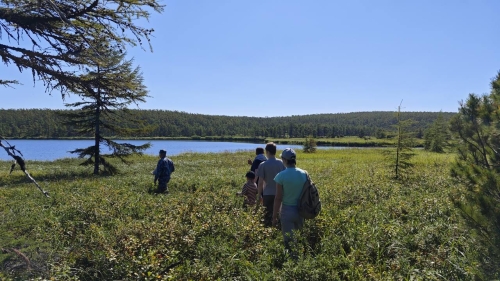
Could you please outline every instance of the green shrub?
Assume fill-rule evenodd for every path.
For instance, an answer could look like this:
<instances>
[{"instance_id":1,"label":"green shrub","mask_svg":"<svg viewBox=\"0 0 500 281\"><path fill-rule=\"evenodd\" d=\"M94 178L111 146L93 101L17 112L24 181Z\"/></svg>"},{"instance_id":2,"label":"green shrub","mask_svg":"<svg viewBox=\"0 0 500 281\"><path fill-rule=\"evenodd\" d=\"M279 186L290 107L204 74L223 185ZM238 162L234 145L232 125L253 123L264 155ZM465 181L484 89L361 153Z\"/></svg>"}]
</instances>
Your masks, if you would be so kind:
<instances>
[{"instance_id":1,"label":"green shrub","mask_svg":"<svg viewBox=\"0 0 500 281\"><path fill-rule=\"evenodd\" d=\"M316 152L317 146L315 139L311 136L310 136L306 138L303 145L303 152L308 153L312 153Z\"/></svg>"}]
</instances>

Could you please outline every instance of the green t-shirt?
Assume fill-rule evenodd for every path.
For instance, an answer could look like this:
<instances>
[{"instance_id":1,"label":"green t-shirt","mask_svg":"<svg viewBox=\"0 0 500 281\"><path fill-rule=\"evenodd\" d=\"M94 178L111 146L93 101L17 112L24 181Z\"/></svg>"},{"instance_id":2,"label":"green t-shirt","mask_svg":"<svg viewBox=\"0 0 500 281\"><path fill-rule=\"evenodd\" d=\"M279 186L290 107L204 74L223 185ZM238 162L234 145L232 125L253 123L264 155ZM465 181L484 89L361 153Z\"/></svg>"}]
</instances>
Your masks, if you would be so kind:
<instances>
[{"instance_id":1,"label":"green t-shirt","mask_svg":"<svg viewBox=\"0 0 500 281\"><path fill-rule=\"evenodd\" d=\"M305 171L299 168L294 167L292 168L290 167L277 174L274 180L277 184L280 184L283 188L283 197L282 204L288 206L297 206L299 198L303 188L305 182L307 178Z\"/></svg>"}]
</instances>

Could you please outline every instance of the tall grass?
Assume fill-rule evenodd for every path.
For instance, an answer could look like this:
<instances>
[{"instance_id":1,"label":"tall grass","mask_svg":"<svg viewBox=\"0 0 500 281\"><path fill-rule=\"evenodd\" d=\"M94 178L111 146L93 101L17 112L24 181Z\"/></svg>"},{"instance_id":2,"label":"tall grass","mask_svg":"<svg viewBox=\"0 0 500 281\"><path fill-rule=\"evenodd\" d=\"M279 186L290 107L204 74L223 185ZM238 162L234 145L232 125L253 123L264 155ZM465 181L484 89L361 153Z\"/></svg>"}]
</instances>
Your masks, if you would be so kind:
<instances>
[{"instance_id":1,"label":"tall grass","mask_svg":"<svg viewBox=\"0 0 500 281\"><path fill-rule=\"evenodd\" d=\"M207 154L184 154L172 158L177 167L169 185L170 195L156 195L151 192L153 179L150 173L157 160L151 157L136 157L131 166L120 166L122 174L111 177L90 175L92 171L78 165L78 160L68 159L51 162L28 162L31 173L53 196L47 199L18 172L7 177L8 162L0 162L0 198L0 279L24 280L31 278L52 278L56 280L315 280L471 280L494 277L494 272L484 273L480 265L487 257L482 256L484 246L476 241L474 230L468 227L449 197L461 195L462 187L452 182L448 172L453 156L419 151L414 159L415 167L410 177L403 182L391 179L391 171L379 150L352 149L348 150L321 150L314 154L298 153L298 166L308 170L319 189L324 209L316 220L307 221L296 246L301 254L297 264L286 257L280 230L262 227L261 214L243 210L241 198L233 195L242 187L248 166L245 162L254 152Z\"/></svg>"}]
</instances>

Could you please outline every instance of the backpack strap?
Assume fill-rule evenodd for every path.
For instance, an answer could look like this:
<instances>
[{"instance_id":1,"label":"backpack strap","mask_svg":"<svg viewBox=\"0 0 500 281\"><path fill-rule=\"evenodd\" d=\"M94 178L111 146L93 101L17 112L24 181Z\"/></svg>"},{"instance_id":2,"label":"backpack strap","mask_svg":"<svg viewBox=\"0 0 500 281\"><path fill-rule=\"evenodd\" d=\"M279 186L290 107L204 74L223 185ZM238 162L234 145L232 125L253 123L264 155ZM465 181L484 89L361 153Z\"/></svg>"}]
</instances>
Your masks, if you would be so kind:
<instances>
[{"instance_id":1,"label":"backpack strap","mask_svg":"<svg viewBox=\"0 0 500 281\"><path fill-rule=\"evenodd\" d=\"M303 190L304 188L305 187L307 183L312 182L311 178L308 172L306 171L305 170L306 176L306 182L304 184Z\"/></svg>"},{"instance_id":2,"label":"backpack strap","mask_svg":"<svg viewBox=\"0 0 500 281\"><path fill-rule=\"evenodd\" d=\"M309 173L306 171L305 170L306 176L306 180L303 185L303 187L300 195L298 199L298 203L297 206L301 205L299 204L306 190L306 188L311 181L311 179Z\"/></svg>"}]
</instances>

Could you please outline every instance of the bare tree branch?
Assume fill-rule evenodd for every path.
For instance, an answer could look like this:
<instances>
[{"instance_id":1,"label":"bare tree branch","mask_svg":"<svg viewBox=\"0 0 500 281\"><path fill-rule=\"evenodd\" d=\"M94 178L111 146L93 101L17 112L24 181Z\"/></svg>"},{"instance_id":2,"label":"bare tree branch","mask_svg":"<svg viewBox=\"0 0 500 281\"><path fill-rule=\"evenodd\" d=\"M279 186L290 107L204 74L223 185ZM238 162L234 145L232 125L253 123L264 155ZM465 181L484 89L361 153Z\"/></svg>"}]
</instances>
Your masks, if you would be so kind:
<instances>
[{"instance_id":1,"label":"bare tree branch","mask_svg":"<svg viewBox=\"0 0 500 281\"><path fill-rule=\"evenodd\" d=\"M24 173L37 187L46 197L50 197L48 192L42 189L41 187L36 181L29 173L26 168L25 162L22 156L23 156L21 152L15 148L15 146L10 145L10 143L1 136L0 137L0 147L4 148L8 155L12 157L14 161L13 165L11 166L10 173L12 172L15 167L16 164L18 164ZM17 153L21 155L16 155ZM6 145L3 144L5 143Z\"/></svg>"}]
</instances>

